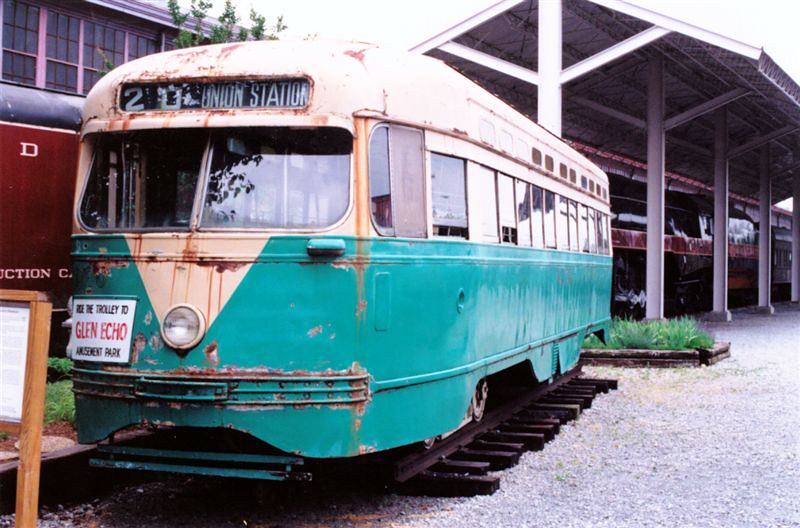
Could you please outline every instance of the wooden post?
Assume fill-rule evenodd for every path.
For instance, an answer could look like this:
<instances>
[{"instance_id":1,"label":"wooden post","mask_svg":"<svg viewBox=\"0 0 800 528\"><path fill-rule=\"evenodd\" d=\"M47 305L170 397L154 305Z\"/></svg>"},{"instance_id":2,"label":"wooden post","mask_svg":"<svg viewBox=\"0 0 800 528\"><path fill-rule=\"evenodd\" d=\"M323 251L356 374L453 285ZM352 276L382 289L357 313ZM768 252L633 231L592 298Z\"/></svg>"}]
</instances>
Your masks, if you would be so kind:
<instances>
[{"instance_id":1,"label":"wooden post","mask_svg":"<svg viewBox=\"0 0 800 528\"><path fill-rule=\"evenodd\" d=\"M35 528L38 515L38 503L40 476L41 444L44 416L45 392L50 324L52 306L43 293L17 290L0 290L0 301L27 303L30 311L29 316L22 410L22 416L19 424L11 422L0 422L0 430L19 433L20 441L16 496L16 526L20 528Z\"/></svg>"}]
</instances>

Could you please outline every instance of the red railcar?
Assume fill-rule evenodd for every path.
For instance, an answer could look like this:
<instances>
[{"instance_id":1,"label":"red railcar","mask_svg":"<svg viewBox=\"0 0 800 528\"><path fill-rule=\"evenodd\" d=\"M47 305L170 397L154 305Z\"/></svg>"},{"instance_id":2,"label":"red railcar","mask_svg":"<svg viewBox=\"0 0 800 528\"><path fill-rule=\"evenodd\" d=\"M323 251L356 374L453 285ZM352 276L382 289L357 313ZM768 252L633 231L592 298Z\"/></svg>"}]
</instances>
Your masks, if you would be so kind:
<instances>
[{"instance_id":1,"label":"red railcar","mask_svg":"<svg viewBox=\"0 0 800 528\"><path fill-rule=\"evenodd\" d=\"M50 294L54 306L53 328L51 334L51 352L56 353L62 350L68 336L59 326L66 317L66 305L71 289L70 262L70 245L72 198L74 191L79 139L80 113L84 98L0 82L0 289L44 290Z\"/></svg>"},{"instance_id":2,"label":"red railcar","mask_svg":"<svg viewBox=\"0 0 800 528\"><path fill-rule=\"evenodd\" d=\"M707 196L671 190L665 192L664 281L665 314L669 316L712 310L712 279L713 205ZM645 290L646 218L646 187L644 183L613 173L609 175L612 215L612 242L614 258L612 314L620 316L644 317L647 298ZM759 225L738 205L732 202L729 208L728 280L729 305L733 307L754 304L757 299L758 249ZM788 299L790 258L790 229L772 226L772 295L775 300Z\"/></svg>"}]
</instances>

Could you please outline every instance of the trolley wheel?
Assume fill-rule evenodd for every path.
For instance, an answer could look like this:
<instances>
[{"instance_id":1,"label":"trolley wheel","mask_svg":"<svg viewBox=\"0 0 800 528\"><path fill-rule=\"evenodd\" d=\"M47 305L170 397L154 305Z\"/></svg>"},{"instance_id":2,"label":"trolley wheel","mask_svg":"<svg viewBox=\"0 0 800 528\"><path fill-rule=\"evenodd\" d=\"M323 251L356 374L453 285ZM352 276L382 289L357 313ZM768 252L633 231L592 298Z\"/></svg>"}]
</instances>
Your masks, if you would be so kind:
<instances>
[{"instance_id":1,"label":"trolley wheel","mask_svg":"<svg viewBox=\"0 0 800 528\"><path fill-rule=\"evenodd\" d=\"M426 439L422 441L423 448L426 450L431 449L439 438L441 437L438 436L434 436Z\"/></svg>"},{"instance_id":2,"label":"trolley wheel","mask_svg":"<svg viewBox=\"0 0 800 528\"><path fill-rule=\"evenodd\" d=\"M484 417L489 388L485 378L479 381L476 387L471 404L473 422L480 422Z\"/></svg>"}]
</instances>

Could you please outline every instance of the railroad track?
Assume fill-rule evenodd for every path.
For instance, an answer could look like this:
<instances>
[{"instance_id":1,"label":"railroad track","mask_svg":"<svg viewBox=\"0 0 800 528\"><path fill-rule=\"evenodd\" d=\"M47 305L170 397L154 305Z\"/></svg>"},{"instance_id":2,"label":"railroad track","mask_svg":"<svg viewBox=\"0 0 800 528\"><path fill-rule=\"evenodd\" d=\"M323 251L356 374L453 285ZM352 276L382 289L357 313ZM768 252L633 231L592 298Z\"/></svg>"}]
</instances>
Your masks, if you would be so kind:
<instances>
[{"instance_id":1,"label":"railroad track","mask_svg":"<svg viewBox=\"0 0 800 528\"><path fill-rule=\"evenodd\" d=\"M559 433L561 425L577 418L583 410L589 408L597 395L617 388L617 380L584 378L579 367L548 385L537 387L515 396L492 410L488 410L481 422L469 424L427 450L408 455L395 463L393 477L404 493L441 496L467 496L492 494L499 489L501 476L488 472L506 469L517 464L523 452L540 450Z\"/></svg>"}]
</instances>

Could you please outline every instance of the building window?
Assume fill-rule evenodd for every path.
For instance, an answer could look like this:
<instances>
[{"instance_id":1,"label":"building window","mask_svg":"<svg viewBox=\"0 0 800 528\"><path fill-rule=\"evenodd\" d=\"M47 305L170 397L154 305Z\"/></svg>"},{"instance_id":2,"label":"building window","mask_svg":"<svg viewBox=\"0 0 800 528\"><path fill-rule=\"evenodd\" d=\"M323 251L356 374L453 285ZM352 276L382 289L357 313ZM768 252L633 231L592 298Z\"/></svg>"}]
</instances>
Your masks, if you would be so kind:
<instances>
[{"instance_id":1,"label":"building window","mask_svg":"<svg viewBox=\"0 0 800 528\"><path fill-rule=\"evenodd\" d=\"M545 157L545 169L551 172L554 170L554 161L552 157L553 156L547 155Z\"/></svg>"},{"instance_id":2,"label":"building window","mask_svg":"<svg viewBox=\"0 0 800 528\"><path fill-rule=\"evenodd\" d=\"M588 187L588 180L586 176L585 175L581 175L581 186L583 189L587 189Z\"/></svg>"},{"instance_id":3,"label":"building window","mask_svg":"<svg viewBox=\"0 0 800 528\"><path fill-rule=\"evenodd\" d=\"M125 37L125 32L103 25L86 21L84 27L83 71L84 75L83 90L86 94L101 77L102 73L124 63Z\"/></svg>"},{"instance_id":4,"label":"building window","mask_svg":"<svg viewBox=\"0 0 800 528\"><path fill-rule=\"evenodd\" d=\"M576 172L574 169L570 169L569 172L569 179L571 183L575 184L577 180L577 177Z\"/></svg>"},{"instance_id":5,"label":"building window","mask_svg":"<svg viewBox=\"0 0 800 528\"><path fill-rule=\"evenodd\" d=\"M64 91L76 92L78 87L79 40L80 28L80 19L50 10L47 15L46 56L46 87Z\"/></svg>"},{"instance_id":6,"label":"building window","mask_svg":"<svg viewBox=\"0 0 800 528\"><path fill-rule=\"evenodd\" d=\"M434 235L464 238L468 238L468 226L466 192L466 182L465 163L463 159L432 153L431 158L431 182L432 204L433 230Z\"/></svg>"},{"instance_id":7,"label":"building window","mask_svg":"<svg viewBox=\"0 0 800 528\"><path fill-rule=\"evenodd\" d=\"M568 172L567 166L563 163L560 163L560 176L565 179L567 178Z\"/></svg>"},{"instance_id":8,"label":"building window","mask_svg":"<svg viewBox=\"0 0 800 528\"><path fill-rule=\"evenodd\" d=\"M590 193L594 193L595 191L595 184L594 180L589 179L589 191Z\"/></svg>"},{"instance_id":9,"label":"building window","mask_svg":"<svg viewBox=\"0 0 800 528\"><path fill-rule=\"evenodd\" d=\"M3 5L3 68L2 75L3 79L24 84L35 85L36 81L36 65L38 46L39 14L39 8L11 0L4 0Z\"/></svg>"},{"instance_id":10,"label":"building window","mask_svg":"<svg viewBox=\"0 0 800 528\"><path fill-rule=\"evenodd\" d=\"M517 244L517 229L515 212L516 204L514 194L514 181L511 177L501 174L498 177L498 206L500 223L503 243Z\"/></svg>"},{"instance_id":11,"label":"building window","mask_svg":"<svg viewBox=\"0 0 800 528\"><path fill-rule=\"evenodd\" d=\"M527 182L516 180L516 187L517 220L518 226L518 244L521 246L531 246L531 213L530 186Z\"/></svg>"},{"instance_id":12,"label":"building window","mask_svg":"<svg viewBox=\"0 0 800 528\"><path fill-rule=\"evenodd\" d=\"M156 40L129 33L128 36L128 61L158 52L158 44Z\"/></svg>"}]
</instances>

